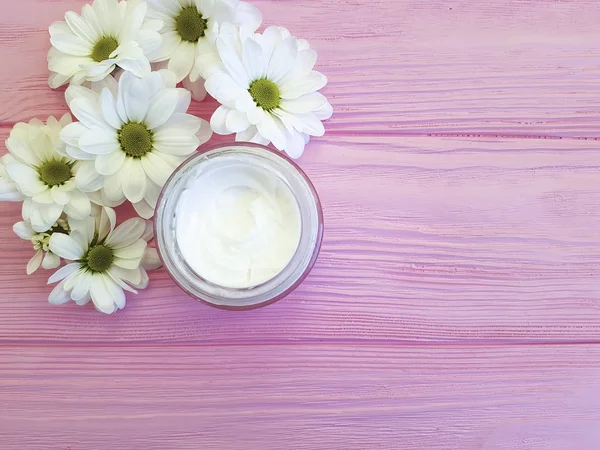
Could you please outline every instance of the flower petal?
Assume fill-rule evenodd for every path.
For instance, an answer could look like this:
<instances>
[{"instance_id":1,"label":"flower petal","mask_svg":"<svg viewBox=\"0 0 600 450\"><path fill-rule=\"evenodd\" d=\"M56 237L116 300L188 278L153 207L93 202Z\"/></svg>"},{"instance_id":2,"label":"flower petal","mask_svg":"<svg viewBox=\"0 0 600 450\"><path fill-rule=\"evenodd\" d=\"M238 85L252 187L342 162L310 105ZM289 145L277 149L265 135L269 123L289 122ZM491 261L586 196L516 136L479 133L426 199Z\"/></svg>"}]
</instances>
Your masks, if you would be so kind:
<instances>
[{"instance_id":1,"label":"flower petal","mask_svg":"<svg viewBox=\"0 0 600 450\"><path fill-rule=\"evenodd\" d=\"M141 274L139 268L131 270L132 269L124 269L120 267L114 265L107 271L112 277L113 279L117 279L125 281L133 285L139 283L141 280Z\"/></svg>"},{"instance_id":2,"label":"flower petal","mask_svg":"<svg viewBox=\"0 0 600 450\"><path fill-rule=\"evenodd\" d=\"M249 92L245 89L241 87L234 81L232 77L227 74L222 73L218 73L211 76L206 80L205 87L208 93L220 103L230 108L236 108L236 101L245 96L251 98Z\"/></svg>"},{"instance_id":3,"label":"flower petal","mask_svg":"<svg viewBox=\"0 0 600 450\"><path fill-rule=\"evenodd\" d=\"M125 302L125 296L123 290L110 278L106 275L99 274L95 274L92 276L90 292L93 303L98 310L106 314L112 314L118 307L117 303L124 306Z\"/></svg>"},{"instance_id":4,"label":"flower petal","mask_svg":"<svg viewBox=\"0 0 600 450\"><path fill-rule=\"evenodd\" d=\"M159 129L165 128L178 129L183 133L188 133L193 134L197 133L203 124L206 126L208 125L205 121L195 116L189 114L183 113L175 113L170 117L168 121L163 124Z\"/></svg>"},{"instance_id":5,"label":"flower petal","mask_svg":"<svg viewBox=\"0 0 600 450\"><path fill-rule=\"evenodd\" d=\"M226 121L226 126L229 131L235 133L242 131L246 129L251 126L250 122L248 121L247 114L236 110L232 110L227 114Z\"/></svg>"},{"instance_id":6,"label":"flower petal","mask_svg":"<svg viewBox=\"0 0 600 450\"><path fill-rule=\"evenodd\" d=\"M113 261L114 265L115 265L124 269L127 269L134 270L138 268L140 264L140 259L131 259L119 258L115 258Z\"/></svg>"},{"instance_id":7,"label":"flower petal","mask_svg":"<svg viewBox=\"0 0 600 450\"><path fill-rule=\"evenodd\" d=\"M167 84L163 75L169 71L163 70L165 71L156 71L151 73L143 78L142 79L145 89L148 93L149 98L151 99L159 92L167 87Z\"/></svg>"},{"instance_id":8,"label":"flower petal","mask_svg":"<svg viewBox=\"0 0 600 450\"><path fill-rule=\"evenodd\" d=\"M44 257L43 261L42 262L42 268L49 270L54 269L59 267L60 263L60 259L58 256L51 252L47 252Z\"/></svg>"},{"instance_id":9,"label":"flower petal","mask_svg":"<svg viewBox=\"0 0 600 450\"><path fill-rule=\"evenodd\" d=\"M43 191L33 196L32 199L35 203L47 204L51 204L55 202L52 195L51 191L52 190L48 188Z\"/></svg>"},{"instance_id":10,"label":"flower petal","mask_svg":"<svg viewBox=\"0 0 600 450\"><path fill-rule=\"evenodd\" d=\"M252 81L265 77L267 72L264 63L264 59L262 49L258 43L252 39L249 39L244 42L242 52L242 61L251 82Z\"/></svg>"},{"instance_id":11,"label":"flower petal","mask_svg":"<svg viewBox=\"0 0 600 450\"><path fill-rule=\"evenodd\" d=\"M93 274L90 272L82 270L74 277L74 284L72 288L71 294L71 298L79 304L82 300L89 296L89 293L91 285ZM66 285L68 286L71 284L67 281Z\"/></svg>"},{"instance_id":12,"label":"flower petal","mask_svg":"<svg viewBox=\"0 0 600 450\"><path fill-rule=\"evenodd\" d=\"M177 156L187 156L193 153L198 147L200 143L195 134L182 134L180 130L174 129L164 129L154 133L154 146L159 152Z\"/></svg>"},{"instance_id":13,"label":"flower petal","mask_svg":"<svg viewBox=\"0 0 600 450\"><path fill-rule=\"evenodd\" d=\"M90 27L88 23L84 20L79 15L72 11L68 11L65 15L65 20L70 29L82 40L86 42L92 46L99 36L93 27Z\"/></svg>"},{"instance_id":14,"label":"flower petal","mask_svg":"<svg viewBox=\"0 0 600 450\"><path fill-rule=\"evenodd\" d=\"M113 152L119 152L120 148L115 130L109 131L105 129L99 129L91 129L83 132L79 140L79 146L84 152L95 155L101 155Z\"/></svg>"},{"instance_id":15,"label":"flower petal","mask_svg":"<svg viewBox=\"0 0 600 450\"><path fill-rule=\"evenodd\" d=\"M135 203L141 201L144 197L146 186L146 182L147 178L140 161L132 158L127 158L123 166L123 170L120 171L123 188L123 192L125 196L130 202Z\"/></svg>"},{"instance_id":16,"label":"flower petal","mask_svg":"<svg viewBox=\"0 0 600 450\"><path fill-rule=\"evenodd\" d=\"M157 185L162 187L173 172L173 169L164 160L157 156L155 152L151 152L141 159L142 166L145 172L152 182Z\"/></svg>"},{"instance_id":17,"label":"flower petal","mask_svg":"<svg viewBox=\"0 0 600 450\"><path fill-rule=\"evenodd\" d=\"M129 285L119 278L114 276L109 269L108 274L113 281L125 291L131 292L135 294L139 293ZM141 271L144 269L139 268L137 270ZM112 266L115 267L117 266Z\"/></svg>"},{"instance_id":18,"label":"flower petal","mask_svg":"<svg viewBox=\"0 0 600 450\"><path fill-rule=\"evenodd\" d=\"M36 234L29 224L25 221L21 221L13 224L13 231L16 235L22 239L26 240L30 240Z\"/></svg>"},{"instance_id":19,"label":"flower petal","mask_svg":"<svg viewBox=\"0 0 600 450\"><path fill-rule=\"evenodd\" d=\"M319 72L314 71L309 74L291 80L291 81L280 86L280 94L282 99L293 99L301 97L301 96L315 92L324 87L327 83L327 77Z\"/></svg>"},{"instance_id":20,"label":"flower petal","mask_svg":"<svg viewBox=\"0 0 600 450\"><path fill-rule=\"evenodd\" d=\"M90 215L91 211L91 205L90 201L88 197L85 193L76 190L71 192L70 201L66 204L64 208L64 212L70 217L77 219L82 219Z\"/></svg>"},{"instance_id":21,"label":"flower petal","mask_svg":"<svg viewBox=\"0 0 600 450\"><path fill-rule=\"evenodd\" d=\"M148 180L146 192L144 199L151 209L155 209L161 192L161 186L159 186L152 181ZM149 239L143 239L147 241Z\"/></svg>"},{"instance_id":22,"label":"flower petal","mask_svg":"<svg viewBox=\"0 0 600 450\"><path fill-rule=\"evenodd\" d=\"M89 56L91 53L92 47L90 42L87 42L72 34L58 33L51 33L50 42L56 49L66 54L76 56Z\"/></svg>"},{"instance_id":23,"label":"flower petal","mask_svg":"<svg viewBox=\"0 0 600 450\"><path fill-rule=\"evenodd\" d=\"M70 263L56 271L48 280L48 284L52 284L57 282L66 278L77 271L81 268L81 263Z\"/></svg>"},{"instance_id":24,"label":"flower petal","mask_svg":"<svg viewBox=\"0 0 600 450\"><path fill-rule=\"evenodd\" d=\"M314 93L307 94L295 99L290 100L282 99L280 105L281 108L291 113L309 113L318 110L326 104L327 100L325 96L317 92L312 92Z\"/></svg>"},{"instance_id":25,"label":"flower petal","mask_svg":"<svg viewBox=\"0 0 600 450\"><path fill-rule=\"evenodd\" d=\"M123 100L127 115L130 121L138 122L139 123L143 122L148 110L150 99L149 94L143 81L137 78L132 78L128 84L126 84L127 88L123 93L122 91Z\"/></svg>"},{"instance_id":26,"label":"flower petal","mask_svg":"<svg viewBox=\"0 0 600 450\"><path fill-rule=\"evenodd\" d=\"M330 103L329 102L325 103L322 107L315 111L314 112L314 116L315 114L316 118L322 121L324 120L328 120L333 114L333 109Z\"/></svg>"},{"instance_id":27,"label":"flower petal","mask_svg":"<svg viewBox=\"0 0 600 450\"><path fill-rule=\"evenodd\" d=\"M75 179L78 188L84 192L93 192L102 188L104 184L104 177L96 171L94 161L84 161L86 162L81 162L77 171ZM113 152L117 154L121 152Z\"/></svg>"},{"instance_id":28,"label":"flower petal","mask_svg":"<svg viewBox=\"0 0 600 450\"><path fill-rule=\"evenodd\" d=\"M74 147L71 145L66 145L65 148L65 152L67 156L73 159L78 159L82 161L91 161L93 160L95 155L91 155L91 154L85 152L78 147Z\"/></svg>"},{"instance_id":29,"label":"flower petal","mask_svg":"<svg viewBox=\"0 0 600 450\"><path fill-rule=\"evenodd\" d=\"M295 37L288 37L281 42L275 49L271 58L267 71L267 78L271 81L277 83L289 72L294 65L297 55L297 43Z\"/></svg>"},{"instance_id":30,"label":"flower petal","mask_svg":"<svg viewBox=\"0 0 600 450\"><path fill-rule=\"evenodd\" d=\"M236 10L235 19L235 23L249 27L252 31L256 31L260 26L262 22L262 15L259 9L253 5L247 2L240 1L237 6Z\"/></svg>"},{"instance_id":31,"label":"flower petal","mask_svg":"<svg viewBox=\"0 0 600 450\"><path fill-rule=\"evenodd\" d=\"M146 221L139 218L132 218L119 225L108 237L105 244L114 249L120 249L128 246L139 240L140 240L146 229Z\"/></svg>"},{"instance_id":32,"label":"flower petal","mask_svg":"<svg viewBox=\"0 0 600 450\"><path fill-rule=\"evenodd\" d=\"M48 298L49 303L57 305L63 304L67 303L70 299L70 293L64 290L65 281L62 281L53 289Z\"/></svg>"},{"instance_id":33,"label":"flower petal","mask_svg":"<svg viewBox=\"0 0 600 450\"><path fill-rule=\"evenodd\" d=\"M177 82L181 82L186 76L188 76L193 66L195 58L195 46L191 42L181 41L171 58L168 65L168 69L176 74Z\"/></svg>"},{"instance_id":34,"label":"flower petal","mask_svg":"<svg viewBox=\"0 0 600 450\"><path fill-rule=\"evenodd\" d=\"M28 196L33 196L42 192L47 188L40 180L40 177L37 171L36 171L30 167L20 163L14 163L16 164L11 164L5 167L5 169L11 179L18 184L21 191Z\"/></svg>"},{"instance_id":35,"label":"flower petal","mask_svg":"<svg viewBox=\"0 0 600 450\"><path fill-rule=\"evenodd\" d=\"M143 235L142 234L142 239L148 242L153 239L154 235L154 224L152 221L146 220L146 229Z\"/></svg>"},{"instance_id":36,"label":"flower petal","mask_svg":"<svg viewBox=\"0 0 600 450\"><path fill-rule=\"evenodd\" d=\"M146 270L154 270L159 268L163 265L159 257L156 249L152 247L147 247L142 258L141 262L141 266Z\"/></svg>"},{"instance_id":37,"label":"flower petal","mask_svg":"<svg viewBox=\"0 0 600 450\"><path fill-rule=\"evenodd\" d=\"M265 114L265 115L262 121L256 125L261 135L265 138L271 141L275 147L281 150L285 147L285 142L286 142L284 133L285 129L282 123L278 118L274 117L270 114Z\"/></svg>"},{"instance_id":38,"label":"flower petal","mask_svg":"<svg viewBox=\"0 0 600 450\"><path fill-rule=\"evenodd\" d=\"M246 130L242 132L236 134L236 142L250 142L259 144L267 146L270 142L270 141L261 136L256 126L251 126Z\"/></svg>"},{"instance_id":39,"label":"flower petal","mask_svg":"<svg viewBox=\"0 0 600 450\"><path fill-rule=\"evenodd\" d=\"M70 104L71 111L84 126L91 129L99 128L111 132L109 131L114 129L103 119L99 105L92 102L89 98L81 97L77 97L72 100Z\"/></svg>"},{"instance_id":40,"label":"flower petal","mask_svg":"<svg viewBox=\"0 0 600 450\"><path fill-rule=\"evenodd\" d=\"M182 41L180 36L177 31L168 31L161 33L162 41L162 45L157 49L148 54L148 58L153 62L165 61L175 54L179 47Z\"/></svg>"},{"instance_id":41,"label":"flower petal","mask_svg":"<svg viewBox=\"0 0 600 450\"><path fill-rule=\"evenodd\" d=\"M101 99L100 103L103 116L107 123L111 126L116 129L120 129L123 124L123 122L117 112L116 104L116 100L112 93L108 88L104 88L101 93Z\"/></svg>"},{"instance_id":42,"label":"flower petal","mask_svg":"<svg viewBox=\"0 0 600 450\"><path fill-rule=\"evenodd\" d=\"M227 42L221 38L217 38L217 47L221 60L229 75L237 85L244 89L247 89L252 81L243 64L238 53L226 43Z\"/></svg>"},{"instance_id":43,"label":"flower petal","mask_svg":"<svg viewBox=\"0 0 600 450\"><path fill-rule=\"evenodd\" d=\"M222 135L226 135L231 133L228 129L226 125L226 119L227 115L231 110L229 107L222 105L213 113L210 122L211 127L215 133Z\"/></svg>"},{"instance_id":44,"label":"flower petal","mask_svg":"<svg viewBox=\"0 0 600 450\"><path fill-rule=\"evenodd\" d=\"M133 204L133 206L137 214L141 217L145 219L150 219L154 214L154 208L151 207L145 199L141 201Z\"/></svg>"},{"instance_id":45,"label":"flower petal","mask_svg":"<svg viewBox=\"0 0 600 450\"><path fill-rule=\"evenodd\" d=\"M59 218L63 211L63 206L56 204L42 204L32 203L30 210L30 218L33 229L38 232L43 232L49 230Z\"/></svg>"},{"instance_id":46,"label":"flower petal","mask_svg":"<svg viewBox=\"0 0 600 450\"><path fill-rule=\"evenodd\" d=\"M107 176L111 175L119 171L125 162L126 156L125 152L121 151L115 151L110 153L96 156L94 167L100 175Z\"/></svg>"},{"instance_id":47,"label":"flower petal","mask_svg":"<svg viewBox=\"0 0 600 450\"><path fill-rule=\"evenodd\" d=\"M144 122L149 129L154 129L164 124L172 116L176 109L182 93L179 91L183 91L188 97L190 96L189 92L178 89L166 89L154 96L150 105Z\"/></svg>"},{"instance_id":48,"label":"flower petal","mask_svg":"<svg viewBox=\"0 0 600 450\"><path fill-rule=\"evenodd\" d=\"M295 159L300 157L304 151L305 147L305 141L303 135L299 132L295 130L290 131L286 131L287 142L285 147L285 151L291 158Z\"/></svg>"},{"instance_id":49,"label":"flower petal","mask_svg":"<svg viewBox=\"0 0 600 450\"><path fill-rule=\"evenodd\" d=\"M27 275L30 275L36 271L37 271L40 266L42 262L44 253L42 250L38 250L34 255L29 261L27 265L26 270Z\"/></svg>"},{"instance_id":50,"label":"flower petal","mask_svg":"<svg viewBox=\"0 0 600 450\"><path fill-rule=\"evenodd\" d=\"M122 185L122 180L123 176L120 171L105 178L103 191L106 196L110 201L115 202L119 202L124 199L124 195Z\"/></svg>"},{"instance_id":51,"label":"flower petal","mask_svg":"<svg viewBox=\"0 0 600 450\"><path fill-rule=\"evenodd\" d=\"M70 198L70 195L66 191L62 189L58 186L54 186L54 187L50 189L51 196L54 202L58 203L60 205L65 205L69 202Z\"/></svg>"},{"instance_id":52,"label":"flower petal","mask_svg":"<svg viewBox=\"0 0 600 450\"><path fill-rule=\"evenodd\" d=\"M116 213L113 208L107 207L103 207L98 228L99 239L105 239L115 229L116 221Z\"/></svg>"},{"instance_id":53,"label":"flower petal","mask_svg":"<svg viewBox=\"0 0 600 450\"><path fill-rule=\"evenodd\" d=\"M145 269L140 267L140 270L141 278L140 282L134 285L137 289L146 289L149 283L149 279L147 273Z\"/></svg>"},{"instance_id":54,"label":"flower petal","mask_svg":"<svg viewBox=\"0 0 600 450\"><path fill-rule=\"evenodd\" d=\"M49 247L51 251L60 257L67 260L78 260L83 257L84 251L80 245L75 239L68 235L60 233L54 233L50 238L49 243Z\"/></svg>"},{"instance_id":55,"label":"flower petal","mask_svg":"<svg viewBox=\"0 0 600 450\"><path fill-rule=\"evenodd\" d=\"M40 159L34 150L30 148L29 143L28 134L19 137L15 126L11 132L9 137L5 142L7 148L14 157L30 166L35 166L41 163ZM23 132L27 134L27 131Z\"/></svg>"},{"instance_id":56,"label":"flower petal","mask_svg":"<svg viewBox=\"0 0 600 450\"><path fill-rule=\"evenodd\" d=\"M127 259L134 259L139 261L142 257L146 248L147 244L145 240L139 239L126 246L122 246L114 249L114 255L116 258ZM145 223L144 225L144 229L141 231L140 236L145 230Z\"/></svg>"}]
</instances>

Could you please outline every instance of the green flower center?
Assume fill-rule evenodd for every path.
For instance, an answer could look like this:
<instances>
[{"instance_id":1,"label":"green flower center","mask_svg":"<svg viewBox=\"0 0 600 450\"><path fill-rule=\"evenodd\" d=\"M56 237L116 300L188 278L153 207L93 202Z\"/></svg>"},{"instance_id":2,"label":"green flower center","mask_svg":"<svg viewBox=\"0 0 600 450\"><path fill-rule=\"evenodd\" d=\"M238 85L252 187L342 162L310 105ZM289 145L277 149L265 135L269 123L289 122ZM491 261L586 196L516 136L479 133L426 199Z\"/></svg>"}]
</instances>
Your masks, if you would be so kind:
<instances>
[{"instance_id":1,"label":"green flower center","mask_svg":"<svg viewBox=\"0 0 600 450\"><path fill-rule=\"evenodd\" d=\"M263 78L252 82L249 88L250 93L257 105L266 111L270 111L280 106L280 92L278 86L273 82L267 79Z\"/></svg>"},{"instance_id":2,"label":"green flower center","mask_svg":"<svg viewBox=\"0 0 600 450\"><path fill-rule=\"evenodd\" d=\"M200 38L205 36L205 31L207 28L207 19L205 19L195 6L187 6L182 8L179 14L175 19L176 29L183 41L193 42L197 42Z\"/></svg>"},{"instance_id":3,"label":"green flower center","mask_svg":"<svg viewBox=\"0 0 600 450\"><path fill-rule=\"evenodd\" d=\"M152 132L143 124L135 122L129 122L120 129L118 133L118 138L122 151L134 158L140 158L152 150L153 139L152 138Z\"/></svg>"},{"instance_id":4,"label":"green flower center","mask_svg":"<svg viewBox=\"0 0 600 450\"><path fill-rule=\"evenodd\" d=\"M86 263L88 268L93 272L104 272L110 268L113 262L114 257L113 250L103 245L94 245L88 252L86 258Z\"/></svg>"},{"instance_id":5,"label":"green flower center","mask_svg":"<svg viewBox=\"0 0 600 450\"><path fill-rule=\"evenodd\" d=\"M92 50L91 57L94 61L99 62L103 61L109 58L110 54L118 47L119 43L114 37L110 36L106 36L99 39L94 46Z\"/></svg>"},{"instance_id":6,"label":"green flower center","mask_svg":"<svg viewBox=\"0 0 600 450\"><path fill-rule=\"evenodd\" d=\"M68 163L58 160L50 160L41 165L38 170L41 181L48 186L52 187L54 186L61 185L72 178L71 165Z\"/></svg>"}]
</instances>

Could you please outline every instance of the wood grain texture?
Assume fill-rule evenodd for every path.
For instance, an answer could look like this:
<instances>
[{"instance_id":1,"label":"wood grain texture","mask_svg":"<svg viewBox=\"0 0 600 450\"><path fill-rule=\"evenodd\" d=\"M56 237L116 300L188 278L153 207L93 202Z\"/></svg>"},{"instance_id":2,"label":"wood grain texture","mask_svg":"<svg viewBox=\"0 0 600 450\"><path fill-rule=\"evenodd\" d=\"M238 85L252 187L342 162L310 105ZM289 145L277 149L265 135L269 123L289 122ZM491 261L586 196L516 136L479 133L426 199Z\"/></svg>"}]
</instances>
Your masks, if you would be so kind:
<instances>
[{"instance_id":1,"label":"wood grain texture","mask_svg":"<svg viewBox=\"0 0 600 450\"><path fill-rule=\"evenodd\" d=\"M600 446L600 179L600 28L600 2L593 0L455 0L448 2L405 0L256 0L267 25L278 24L309 40L319 53L318 68L330 78L325 91L336 111L324 137L312 141L300 163L317 187L324 206L326 230L321 256L309 278L288 298L265 309L241 313L217 311L190 300L161 270L151 274L151 288L128 299L127 309L111 317L71 305L56 308L47 304L47 272L24 278L30 247L9 231L21 212L17 204L0 204L0 449L292 449L597 450ZM0 143L17 121L67 112L62 92L46 87L47 26L70 9L80 10L83 0L20 0L0 14ZM194 113L208 120L217 104L211 100L191 106ZM231 137L215 137L211 143L230 141Z\"/></svg>"},{"instance_id":2,"label":"wood grain texture","mask_svg":"<svg viewBox=\"0 0 600 450\"><path fill-rule=\"evenodd\" d=\"M597 364L600 348L593 345L505 346L358 345L298 344L273 346L265 345L182 346L90 347L27 348L0 349L0 357L7 362L0 367L2 406L0 413L0 440L5 448L19 448L25 442L28 449L101 448L124 450L141 447L147 450L180 449L341 449L350 450L383 449L415 450L482 449L486 450L597 449L600 445L600 369Z\"/></svg>"}]
</instances>

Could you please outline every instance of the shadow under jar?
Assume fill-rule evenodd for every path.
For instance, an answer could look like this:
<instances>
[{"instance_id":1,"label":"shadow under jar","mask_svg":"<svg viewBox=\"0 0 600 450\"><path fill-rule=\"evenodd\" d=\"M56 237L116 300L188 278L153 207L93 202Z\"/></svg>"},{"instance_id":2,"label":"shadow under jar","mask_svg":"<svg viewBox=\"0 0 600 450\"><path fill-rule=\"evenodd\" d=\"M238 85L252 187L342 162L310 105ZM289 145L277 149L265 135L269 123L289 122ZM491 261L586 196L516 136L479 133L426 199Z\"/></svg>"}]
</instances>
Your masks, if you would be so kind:
<instances>
[{"instance_id":1,"label":"shadow under jar","mask_svg":"<svg viewBox=\"0 0 600 450\"><path fill-rule=\"evenodd\" d=\"M166 270L174 281L191 296L212 306L232 310L243 310L266 306L288 295L303 281L313 267L320 249L323 233L323 216L320 201L312 183L297 165L281 153L260 145L248 143L236 143L214 147L193 155L175 171L164 186L155 211L155 231L158 252Z\"/></svg>"}]
</instances>

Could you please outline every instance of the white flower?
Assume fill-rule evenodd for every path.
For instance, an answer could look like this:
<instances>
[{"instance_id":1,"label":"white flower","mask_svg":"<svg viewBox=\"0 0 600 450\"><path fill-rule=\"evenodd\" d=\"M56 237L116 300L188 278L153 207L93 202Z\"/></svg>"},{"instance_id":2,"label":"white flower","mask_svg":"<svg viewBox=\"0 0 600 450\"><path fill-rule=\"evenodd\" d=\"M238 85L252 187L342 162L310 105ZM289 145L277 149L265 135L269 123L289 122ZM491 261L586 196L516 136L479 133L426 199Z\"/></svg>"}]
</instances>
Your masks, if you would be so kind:
<instances>
[{"instance_id":1,"label":"white flower","mask_svg":"<svg viewBox=\"0 0 600 450\"><path fill-rule=\"evenodd\" d=\"M15 163L15 159L10 154L6 154L0 158L0 201L6 201L15 202L24 200L25 197L23 195L19 190L17 186L8 175L5 169L6 164Z\"/></svg>"},{"instance_id":2,"label":"white flower","mask_svg":"<svg viewBox=\"0 0 600 450\"><path fill-rule=\"evenodd\" d=\"M77 85L67 88L66 97L73 114L81 121L66 126L60 135L66 144L66 151L71 157L83 160L81 169L77 175L77 184L85 193L101 190L99 203L113 205L121 203L126 199L132 203L139 215L145 218L152 217L161 188L175 169L203 143L209 139L211 134L210 126L204 121L186 113L190 103L190 93L184 89L175 88L174 77L169 71L152 73L141 79L129 72L124 72L117 84L102 89L101 94Z\"/></svg>"},{"instance_id":3,"label":"white flower","mask_svg":"<svg viewBox=\"0 0 600 450\"><path fill-rule=\"evenodd\" d=\"M58 122L52 115L45 123L35 119L27 123L17 123L10 132L6 145L11 154L12 158L3 161L5 164L4 168L8 176L16 185L25 198L23 205L23 218L31 223L32 228L38 232L46 231L54 225L63 212L72 218L81 219L90 214L90 202L86 194L77 189L75 178L82 164L64 154L64 145L60 139L62 127L71 122L71 115L65 114Z\"/></svg>"},{"instance_id":4,"label":"white flower","mask_svg":"<svg viewBox=\"0 0 600 450\"><path fill-rule=\"evenodd\" d=\"M40 233L36 232L28 221L22 221L13 225L13 230L20 238L31 242L36 252L27 265L27 275L34 273L41 265L44 269L52 269L57 268L60 264L60 258L49 249L49 240L53 233L68 233L70 229L66 218L61 218L54 224L52 228L47 231Z\"/></svg>"},{"instance_id":5,"label":"white flower","mask_svg":"<svg viewBox=\"0 0 600 450\"><path fill-rule=\"evenodd\" d=\"M271 141L277 149L286 151L294 159L301 155L310 136L322 136L325 132L321 121L331 117L332 109L325 96L316 92L327 84L326 76L313 70L317 57L316 51L310 49L307 42L291 36L286 28L268 27L263 34L249 34L240 29L235 36L230 33L220 34L217 40L217 48L222 64L221 69L209 76L206 82L206 91L222 104L211 117L211 126L217 134L237 133L236 140L267 144Z\"/></svg>"},{"instance_id":6,"label":"white flower","mask_svg":"<svg viewBox=\"0 0 600 450\"><path fill-rule=\"evenodd\" d=\"M48 54L48 68L52 72L49 81L50 87L56 88L70 82L79 84L85 81L98 81L109 75L117 66L141 76L148 74L151 70L147 55L161 46L162 39L157 31L163 26L162 21L146 19L147 5L144 1L133 0L117 2L117 0L94 0L93 5L83 5L81 16L70 10L65 16L66 22L54 22L49 29L52 46Z\"/></svg>"},{"instance_id":7,"label":"white flower","mask_svg":"<svg viewBox=\"0 0 600 450\"><path fill-rule=\"evenodd\" d=\"M215 47L216 32L220 23L226 22L247 27L252 32L256 31L262 22L262 17L260 11L249 3L236 0L149 0L149 17L163 21L164 25L160 31L163 41L161 48L150 55L150 60L154 62L167 61L167 67L176 74L177 82L184 81L184 86L192 92L195 100L202 100L206 93L204 89L204 79L209 69L218 59Z\"/></svg>"},{"instance_id":8,"label":"white flower","mask_svg":"<svg viewBox=\"0 0 600 450\"><path fill-rule=\"evenodd\" d=\"M71 235L57 233L53 234L49 241L50 250L60 257L73 262L56 271L49 279L49 284L60 281L48 297L51 304L63 304L73 299L78 305L85 305L91 300L99 311L109 314L125 307L126 300L124 290L137 293L136 289L145 289L149 283L146 271L160 266L156 250L147 247L147 241L153 237L151 224L143 219L137 218L130 219L115 228L115 212L109 208L103 208L100 216L92 216L80 221L71 221Z\"/></svg>"}]
</instances>

